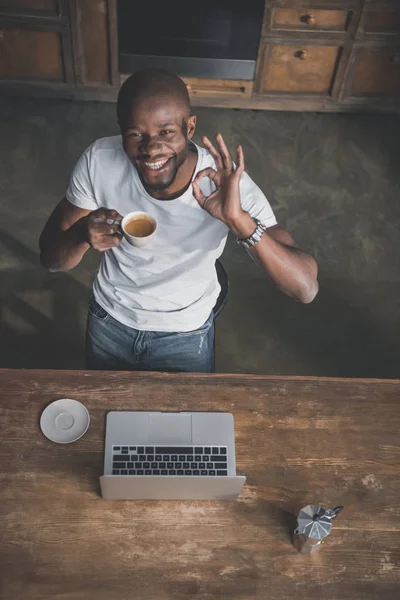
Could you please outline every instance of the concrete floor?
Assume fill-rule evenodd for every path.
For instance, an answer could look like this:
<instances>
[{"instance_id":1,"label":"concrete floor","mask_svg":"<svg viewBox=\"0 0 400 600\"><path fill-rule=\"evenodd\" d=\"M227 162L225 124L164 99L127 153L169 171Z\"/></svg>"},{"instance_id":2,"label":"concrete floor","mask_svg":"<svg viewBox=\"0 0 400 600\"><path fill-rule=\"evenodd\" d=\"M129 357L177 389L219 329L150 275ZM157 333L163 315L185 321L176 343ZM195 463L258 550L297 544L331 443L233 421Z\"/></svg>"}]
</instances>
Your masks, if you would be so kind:
<instances>
[{"instance_id":1,"label":"concrete floor","mask_svg":"<svg viewBox=\"0 0 400 600\"><path fill-rule=\"evenodd\" d=\"M221 131L231 148L240 141L243 145L248 171L270 200L281 225L289 230L302 246L314 253L320 265L320 294L311 305L301 306L277 291L233 240L229 241L222 260L232 284L229 301L217 324L217 368L218 372L364 377L397 377L399 373L398 350L400 274L399 253L400 212L398 160L400 117L386 115L343 115L244 111L198 108L198 137ZM86 312L93 274L99 260L95 252L88 253L81 265L69 273L50 274L40 267L38 259L38 237L51 210L64 193L72 167L80 153L97 138L118 133L114 105L108 104L2 98L0 102L0 250L1 254L0 319L0 367L49 368L83 368L83 349Z\"/></svg>"}]
</instances>

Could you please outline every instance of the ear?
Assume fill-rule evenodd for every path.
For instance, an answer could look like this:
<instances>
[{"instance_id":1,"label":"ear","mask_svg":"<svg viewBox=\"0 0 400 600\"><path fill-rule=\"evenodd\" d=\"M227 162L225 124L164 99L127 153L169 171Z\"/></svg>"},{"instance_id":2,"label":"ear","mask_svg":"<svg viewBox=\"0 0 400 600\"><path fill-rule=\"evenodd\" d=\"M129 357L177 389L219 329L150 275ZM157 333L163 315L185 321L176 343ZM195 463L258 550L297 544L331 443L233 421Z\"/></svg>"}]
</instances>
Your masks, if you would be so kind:
<instances>
[{"instance_id":1,"label":"ear","mask_svg":"<svg viewBox=\"0 0 400 600\"><path fill-rule=\"evenodd\" d=\"M122 123L121 119L117 119L119 120L117 121L120 131L121 135L123 136L125 128L125 126L123 122Z\"/></svg>"},{"instance_id":2,"label":"ear","mask_svg":"<svg viewBox=\"0 0 400 600\"><path fill-rule=\"evenodd\" d=\"M187 136L190 140L192 138L195 132L197 118L194 114L187 119L187 124L186 122L187 128Z\"/></svg>"}]
</instances>

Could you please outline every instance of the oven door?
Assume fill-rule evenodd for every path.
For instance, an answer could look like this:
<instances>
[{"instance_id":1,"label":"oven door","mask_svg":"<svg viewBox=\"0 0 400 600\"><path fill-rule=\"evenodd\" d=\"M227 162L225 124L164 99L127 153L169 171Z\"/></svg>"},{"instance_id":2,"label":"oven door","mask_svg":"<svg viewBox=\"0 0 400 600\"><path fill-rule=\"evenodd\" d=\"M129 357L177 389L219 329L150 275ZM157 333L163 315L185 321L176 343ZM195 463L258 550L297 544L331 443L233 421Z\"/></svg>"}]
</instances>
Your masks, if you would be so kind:
<instances>
[{"instance_id":1,"label":"oven door","mask_svg":"<svg viewBox=\"0 0 400 600\"><path fill-rule=\"evenodd\" d=\"M241 79L253 79L264 8L264 0L233 0L204 0L200 3L189 3L185 0L171 0L167 3L157 0L138 5L128 0L118 0L120 62L121 72L131 72L140 68L152 67L167 68L187 77L207 77Z\"/></svg>"}]
</instances>

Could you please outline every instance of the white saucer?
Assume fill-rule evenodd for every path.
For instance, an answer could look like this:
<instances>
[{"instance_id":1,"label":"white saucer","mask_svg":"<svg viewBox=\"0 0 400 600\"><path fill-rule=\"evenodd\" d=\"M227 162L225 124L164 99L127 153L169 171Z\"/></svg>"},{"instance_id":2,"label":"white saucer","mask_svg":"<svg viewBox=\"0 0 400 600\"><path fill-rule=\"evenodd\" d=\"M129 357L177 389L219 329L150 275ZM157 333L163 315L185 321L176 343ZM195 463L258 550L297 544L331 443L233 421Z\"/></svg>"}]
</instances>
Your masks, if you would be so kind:
<instances>
[{"instance_id":1,"label":"white saucer","mask_svg":"<svg viewBox=\"0 0 400 600\"><path fill-rule=\"evenodd\" d=\"M89 427L90 419L89 414L84 405L77 401L72 399L59 399L46 407L41 416L40 425L43 434L50 440L57 443L68 443L76 441L84 435Z\"/></svg>"}]
</instances>

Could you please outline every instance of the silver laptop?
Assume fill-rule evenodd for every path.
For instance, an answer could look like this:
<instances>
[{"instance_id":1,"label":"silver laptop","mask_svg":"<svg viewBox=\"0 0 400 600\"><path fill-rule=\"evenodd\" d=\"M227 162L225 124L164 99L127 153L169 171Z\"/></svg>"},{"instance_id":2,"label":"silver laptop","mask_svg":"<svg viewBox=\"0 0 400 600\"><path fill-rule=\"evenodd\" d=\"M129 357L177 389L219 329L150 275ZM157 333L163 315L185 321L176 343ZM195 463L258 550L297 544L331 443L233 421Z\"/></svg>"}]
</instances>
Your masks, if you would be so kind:
<instances>
[{"instance_id":1,"label":"silver laptop","mask_svg":"<svg viewBox=\"0 0 400 600\"><path fill-rule=\"evenodd\" d=\"M136 412L114 411L107 414L104 468L104 474L100 479L102 497L106 499L189 499L228 500L236 499L245 481L245 476L236 476L236 469L233 416L229 413L193 412L168 413L158 412Z\"/></svg>"}]
</instances>

